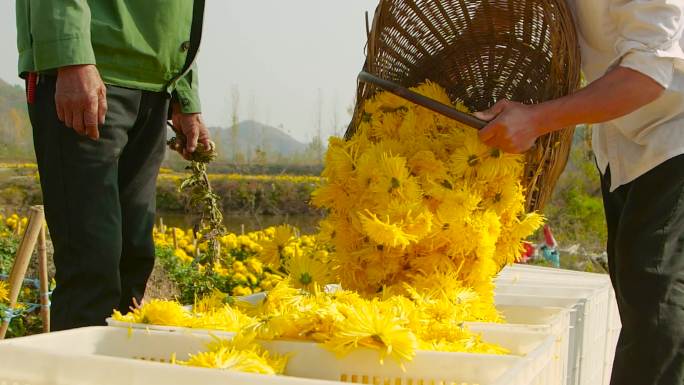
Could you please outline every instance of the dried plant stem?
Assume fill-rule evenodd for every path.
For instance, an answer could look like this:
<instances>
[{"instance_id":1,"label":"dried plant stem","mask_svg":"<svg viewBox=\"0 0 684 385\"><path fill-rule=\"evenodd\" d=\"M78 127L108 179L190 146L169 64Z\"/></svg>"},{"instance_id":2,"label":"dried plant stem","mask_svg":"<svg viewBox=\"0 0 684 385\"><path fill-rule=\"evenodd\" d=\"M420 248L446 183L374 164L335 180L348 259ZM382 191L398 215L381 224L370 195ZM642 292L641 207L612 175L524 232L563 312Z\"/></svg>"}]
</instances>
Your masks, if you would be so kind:
<instances>
[{"instance_id":1,"label":"dried plant stem","mask_svg":"<svg viewBox=\"0 0 684 385\"><path fill-rule=\"evenodd\" d=\"M199 232L201 236L198 243L209 242L205 260L199 262L209 263L209 269L220 254L219 237L225 234L226 230L223 224L223 215L218 203L219 198L212 190L207 172L207 165L216 158L217 154L213 147L207 148L200 144L197 149L192 155L191 163L187 168L191 173L180 185L179 190L188 194L191 211L199 215ZM185 147L185 138L182 134L177 132L177 136L168 141L168 146L174 150Z\"/></svg>"}]
</instances>

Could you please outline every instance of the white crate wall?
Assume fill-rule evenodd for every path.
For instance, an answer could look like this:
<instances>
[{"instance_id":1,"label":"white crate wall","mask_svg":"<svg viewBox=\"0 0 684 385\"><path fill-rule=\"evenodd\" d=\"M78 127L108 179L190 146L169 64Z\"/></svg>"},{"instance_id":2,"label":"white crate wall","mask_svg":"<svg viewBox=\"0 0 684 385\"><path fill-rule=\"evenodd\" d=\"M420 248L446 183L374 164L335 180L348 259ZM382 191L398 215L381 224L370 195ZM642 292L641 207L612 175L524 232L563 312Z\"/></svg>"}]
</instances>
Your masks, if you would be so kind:
<instances>
[{"instance_id":1,"label":"white crate wall","mask_svg":"<svg viewBox=\"0 0 684 385\"><path fill-rule=\"evenodd\" d=\"M497 283L497 292L515 295L550 295L563 298L574 298L578 301L575 306L576 314L571 335L571 354L569 363L570 373L570 385L587 385L602 384L604 376L604 368L608 328L608 304L609 294L607 287L599 288L591 288L578 284L574 286L557 284L553 285L538 281L529 282L520 280L513 284Z\"/></svg>"},{"instance_id":2,"label":"white crate wall","mask_svg":"<svg viewBox=\"0 0 684 385\"><path fill-rule=\"evenodd\" d=\"M564 307L570 310L569 314L570 318L568 357L566 368L567 375L564 383L568 385L578 385L580 362L580 349L583 330L583 317L585 300L581 299L549 295L545 296L533 295L527 295L497 294L495 299L497 306L519 306Z\"/></svg>"},{"instance_id":3,"label":"white crate wall","mask_svg":"<svg viewBox=\"0 0 684 385\"><path fill-rule=\"evenodd\" d=\"M609 276L605 274L588 273L569 270L551 268L529 265L517 264L508 267L500 274L500 278L513 278L518 280L522 279L528 282L531 280L552 282L556 284L563 283L581 283L595 287L603 287L608 286L610 307L608 313L607 337L606 342L604 360L604 373L602 382L596 382L605 385L609 385L615 351L621 328L619 313L615 297L615 293L610 282Z\"/></svg>"},{"instance_id":4,"label":"white crate wall","mask_svg":"<svg viewBox=\"0 0 684 385\"><path fill-rule=\"evenodd\" d=\"M601 384L604 379L606 346L608 338L608 304L609 294L607 288L588 288L580 285L572 286L566 285L562 286L552 285L537 281L529 285L527 281L518 281L514 284L497 284L497 292L514 295L525 295L552 296L564 298L576 298L578 302L575 306L576 315L571 333L571 353L569 365L570 370L569 385L588 385Z\"/></svg>"},{"instance_id":5,"label":"white crate wall","mask_svg":"<svg viewBox=\"0 0 684 385\"><path fill-rule=\"evenodd\" d=\"M610 295L610 302L611 306L609 310L609 316L608 337L605 356L604 367L604 374L603 385L609 385L612 371L613 361L615 356L617 344L621 329L621 322L614 291L611 290Z\"/></svg>"},{"instance_id":6,"label":"white crate wall","mask_svg":"<svg viewBox=\"0 0 684 385\"><path fill-rule=\"evenodd\" d=\"M530 284L555 287L574 287L593 288L599 291L592 300L587 301L586 308L581 304L575 305L578 314L572 321L584 324L583 330L575 332L582 335L580 340L573 343L581 345L580 351L574 351L579 355L574 374L570 372L570 385L609 384L610 376L617 340L621 326L614 293L608 276L604 274L596 274L549 268L524 265L515 265L505 268L496 281L505 285L513 285L517 284L526 285ZM596 350L596 346L604 347ZM571 350L578 348L571 346Z\"/></svg>"}]
</instances>

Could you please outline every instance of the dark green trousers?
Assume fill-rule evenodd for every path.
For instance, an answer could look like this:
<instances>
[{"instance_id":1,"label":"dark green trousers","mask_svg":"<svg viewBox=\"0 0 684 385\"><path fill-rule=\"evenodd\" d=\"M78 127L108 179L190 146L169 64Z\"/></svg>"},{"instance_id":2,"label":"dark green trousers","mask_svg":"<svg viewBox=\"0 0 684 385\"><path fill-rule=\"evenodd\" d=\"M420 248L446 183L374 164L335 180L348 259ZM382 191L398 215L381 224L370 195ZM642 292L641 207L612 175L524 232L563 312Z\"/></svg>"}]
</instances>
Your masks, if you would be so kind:
<instances>
[{"instance_id":1,"label":"dark green trousers","mask_svg":"<svg viewBox=\"0 0 684 385\"><path fill-rule=\"evenodd\" d=\"M684 385L684 156L678 156L660 165L634 181L609 193L610 171L602 177L602 188L608 228L608 257L610 274L616 295L623 326L618 343L611 381L611 385Z\"/></svg>"},{"instance_id":2,"label":"dark green trousers","mask_svg":"<svg viewBox=\"0 0 684 385\"><path fill-rule=\"evenodd\" d=\"M105 324L105 319L116 309L127 310L133 298L141 299L154 264L154 247L152 233L154 223L156 178L165 153L166 123L169 100L164 94L107 86L108 109L104 126L100 126L100 139L96 141L79 135L58 120L55 107L55 78L42 77L37 86L35 100L29 107L46 217L54 249L54 259L56 267L56 288L52 297L52 329L57 330Z\"/></svg>"}]
</instances>

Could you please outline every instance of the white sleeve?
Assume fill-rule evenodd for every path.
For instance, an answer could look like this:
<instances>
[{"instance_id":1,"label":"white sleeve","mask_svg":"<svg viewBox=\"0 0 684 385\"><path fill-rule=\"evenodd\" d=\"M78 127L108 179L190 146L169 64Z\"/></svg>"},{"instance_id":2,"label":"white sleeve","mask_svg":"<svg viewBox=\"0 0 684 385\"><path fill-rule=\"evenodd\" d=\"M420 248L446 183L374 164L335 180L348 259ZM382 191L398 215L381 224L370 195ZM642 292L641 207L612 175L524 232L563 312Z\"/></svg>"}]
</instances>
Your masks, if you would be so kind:
<instances>
[{"instance_id":1,"label":"white sleeve","mask_svg":"<svg viewBox=\"0 0 684 385\"><path fill-rule=\"evenodd\" d=\"M672 82L675 64L678 60L684 62L684 54L681 41L684 25L684 0L618 0L612 5L610 10L618 28L618 39L615 47L618 58L614 65L630 68L649 76L664 87L668 89Z\"/></svg>"}]
</instances>

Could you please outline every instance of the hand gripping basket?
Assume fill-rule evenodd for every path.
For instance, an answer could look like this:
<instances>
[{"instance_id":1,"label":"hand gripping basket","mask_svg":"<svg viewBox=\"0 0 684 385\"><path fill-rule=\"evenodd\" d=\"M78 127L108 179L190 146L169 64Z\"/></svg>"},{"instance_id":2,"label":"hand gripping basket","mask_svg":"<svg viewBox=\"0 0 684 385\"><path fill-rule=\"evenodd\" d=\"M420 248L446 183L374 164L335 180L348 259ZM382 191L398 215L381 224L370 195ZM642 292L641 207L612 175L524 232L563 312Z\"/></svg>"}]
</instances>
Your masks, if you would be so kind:
<instances>
[{"instance_id":1,"label":"hand gripping basket","mask_svg":"<svg viewBox=\"0 0 684 385\"><path fill-rule=\"evenodd\" d=\"M484 110L503 98L524 103L537 103L567 95L578 87L580 76L580 60L577 38L571 14L564 0L482 0L476 1L454 0L381 0L376 10L372 26L368 29L367 57L364 70L384 79L406 87L414 86L428 79L446 88L453 100L462 100L471 111ZM527 155L527 163L523 184L526 188L528 211L542 209L566 164L572 140L573 128L568 128L542 137ZM360 121L364 101L372 97L378 89L374 86L359 82L354 116L345 136L351 137Z\"/></svg>"}]
</instances>

